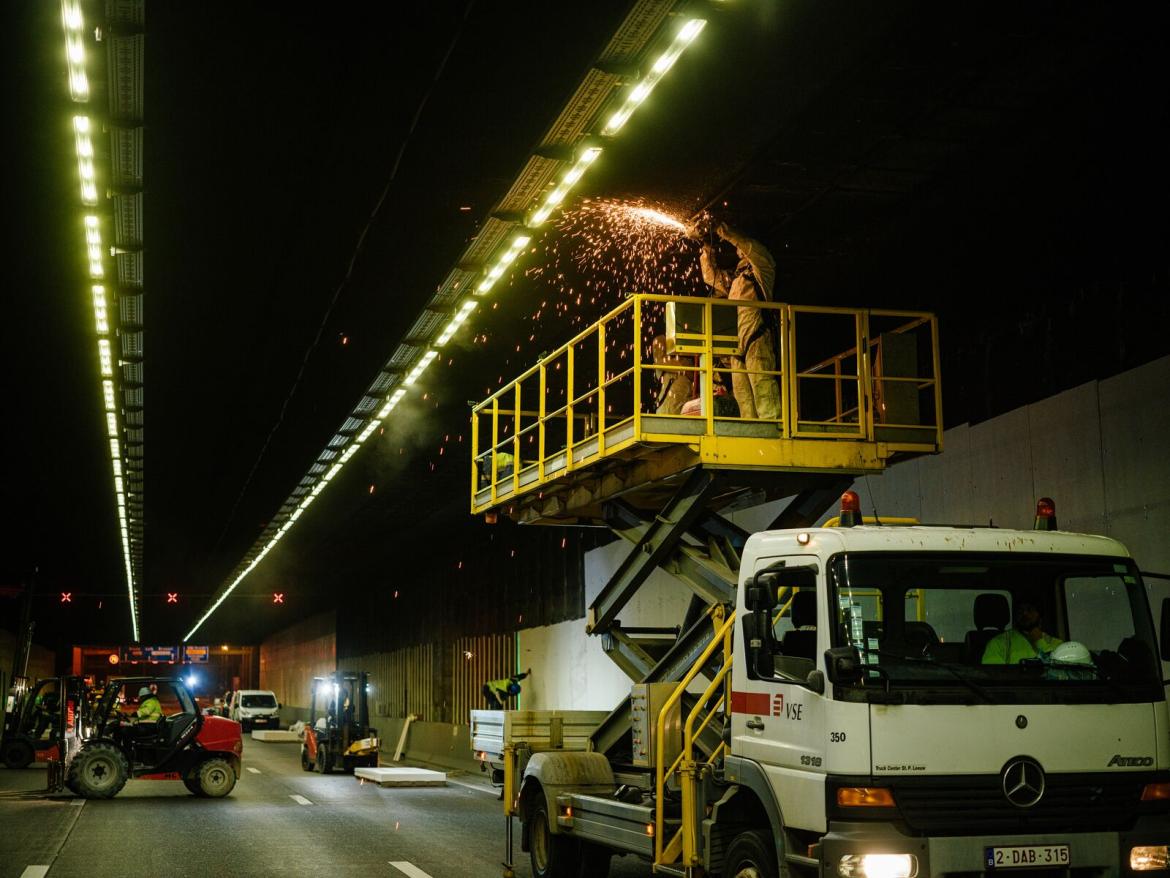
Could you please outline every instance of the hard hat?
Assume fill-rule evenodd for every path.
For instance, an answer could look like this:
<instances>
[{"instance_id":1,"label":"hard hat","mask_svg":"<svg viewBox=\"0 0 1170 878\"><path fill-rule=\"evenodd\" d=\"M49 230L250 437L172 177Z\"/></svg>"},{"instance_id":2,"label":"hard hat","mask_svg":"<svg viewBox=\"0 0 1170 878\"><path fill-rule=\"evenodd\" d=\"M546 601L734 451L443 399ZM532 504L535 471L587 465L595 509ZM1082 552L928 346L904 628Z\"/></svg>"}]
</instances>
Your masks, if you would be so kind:
<instances>
[{"instance_id":1,"label":"hard hat","mask_svg":"<svg viewBox=\"0 0 1170 878\"><path fill-rule=\"evenodd\" d=\"M1084 644L1076 641L1068 641L1057 646L1050 654L1052 661L1064 664L1074 664L1092 666L1093 662L1090 652Z\"/></svg>"},{"instance_id":2,"label":"hard hat","mask_svg":"<svg viewBox=\"0 0 1170 878\"><path fill-rule=\"evenodd\" d=\"M142 686L138 692L138 697L141 698L150 695L151 693L149 686Z\"/></svg>"}]
</instances>

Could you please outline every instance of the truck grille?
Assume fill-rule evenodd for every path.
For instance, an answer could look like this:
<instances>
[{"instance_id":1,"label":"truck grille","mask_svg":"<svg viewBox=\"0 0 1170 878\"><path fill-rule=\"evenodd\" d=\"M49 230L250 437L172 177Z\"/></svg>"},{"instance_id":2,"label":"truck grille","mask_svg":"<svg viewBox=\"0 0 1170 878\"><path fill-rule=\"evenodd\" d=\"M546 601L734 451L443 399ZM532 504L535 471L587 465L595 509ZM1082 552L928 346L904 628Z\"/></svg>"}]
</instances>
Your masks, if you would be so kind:
<instances>
[{"instance_id":1,"label":"truck grille","mask_svg":"<svg viewBox=\"0 0 1170 878\"><path fill-rule=\"evenodd\" d=\"M1040 801L1030 808L1018 808L1005 799L999 776L948 778L898 779L892 785L896 803L903 818L912 829L923 833L961 835L1008 831L1056 831L1125 829L1136 817L1145 777L1093 774L1049 775L1046 779L1046 789Z\"/></svg>"}]
</instances>

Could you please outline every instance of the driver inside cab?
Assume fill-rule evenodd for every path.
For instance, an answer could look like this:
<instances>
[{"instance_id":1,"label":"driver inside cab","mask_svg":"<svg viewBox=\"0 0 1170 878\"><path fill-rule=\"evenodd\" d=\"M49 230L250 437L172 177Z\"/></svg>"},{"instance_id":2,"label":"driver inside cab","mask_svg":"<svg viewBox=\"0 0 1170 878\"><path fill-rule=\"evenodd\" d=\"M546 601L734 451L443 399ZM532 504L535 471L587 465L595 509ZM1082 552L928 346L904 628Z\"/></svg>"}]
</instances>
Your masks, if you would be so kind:
<instances>
[{"instance_id":1,"label":"driver inside cab","mask_svg":"<svg viewBox=\"0 0 1170 878\"><path fill-rule=\"evenodd\" d=\"M142 686L138 691L139 704L135 716L138 723L149 722L155 723L162 718L163 714L159 699L149 686Z\"/></svg>"},{"instance_id":2,"label":"driver inside cab","mask_svg":"<svg viewBox=\"0 0 1170 878\"><path fill-rule=\"evenodd\" d=\"M982 664L1016 664L1022 660L1039 658L1041 653L1049 653L1064 642L1043 631L1040 611L1034 604L1022 602L1016 604L1013 627L995 636L988 642L982 657Z\"/></svg>"}]
</instances>

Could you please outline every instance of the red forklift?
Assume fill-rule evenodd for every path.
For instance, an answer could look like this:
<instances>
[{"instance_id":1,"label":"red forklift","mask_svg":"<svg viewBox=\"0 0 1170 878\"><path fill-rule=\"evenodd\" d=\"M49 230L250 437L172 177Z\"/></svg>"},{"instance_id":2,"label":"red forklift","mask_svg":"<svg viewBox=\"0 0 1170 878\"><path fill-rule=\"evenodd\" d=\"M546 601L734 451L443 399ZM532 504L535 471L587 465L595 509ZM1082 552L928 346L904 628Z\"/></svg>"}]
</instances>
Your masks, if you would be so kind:
<instances>
[{"instance_id":1,"label":"red forklift","mask_svg":"<svg viewBox=\"0 0 1170 878\"><path fill-rule=\"evenodd\" d=\"M368 690L368 674L364 672L336 672L330 676L313 678L309 719L305 728L301 754L301 765L304 770L329 773L339 767L349 774L357 767L378 767L379 743L376 730L369 727Z\"/></svg>"},{"instance_id":2,"label":"red forklift","mask_svg":"<svg viewBox=\"0 0 1170 878\"><path fill-rule=\"evenodd\" d=\"M49 763L49 791L65 788L84 798L111 798L121 790L129 778L181 780L192 794L203 797L226 797L236 785L241 769L242 737L240 725L229 718L201 714L187 686L179 679L156 677L128 677L109 681L104 687L87 687L80 678L61 678L56 740L60 757ZM162 713L155 721L137 720L137 708L149 698L156 698Z\"/></svg>"},{"instance_id":3,"label":"red forklift","mask_svg":"<svg viewBox=\"0 0 1170 878\"><path fill-rule=\"evenodd\" d=\"M61 678L45 678L32 683L25 677L16 677L9 695L10 709L6 711L0 737L0 759L6 767L13 769L25 768L35 761L48 761L57 757L56 738L53 732L57 717Z\"/></svg>"}]
</instances>

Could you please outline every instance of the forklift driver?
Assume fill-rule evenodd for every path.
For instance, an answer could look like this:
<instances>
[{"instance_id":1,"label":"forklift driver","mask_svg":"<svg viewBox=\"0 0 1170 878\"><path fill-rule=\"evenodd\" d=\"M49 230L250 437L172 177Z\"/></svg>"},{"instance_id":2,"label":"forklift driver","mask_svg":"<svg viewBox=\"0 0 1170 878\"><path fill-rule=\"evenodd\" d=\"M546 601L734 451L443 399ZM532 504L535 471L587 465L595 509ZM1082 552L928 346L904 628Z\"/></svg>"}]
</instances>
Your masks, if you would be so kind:
<instances>
[{"instance_id":1,"label":"forklift driver","mask_svg":"<svg viewBox=\"0 0 1170 878\"><path fill-rule=\"evenodd\" d=\"M139 704L135 715L137 722L142 723L146 722L157 723L163 716L161 705L156 694L152 691L150 686L142 686L138 691Z\"/></svg>"}]
</instances>

